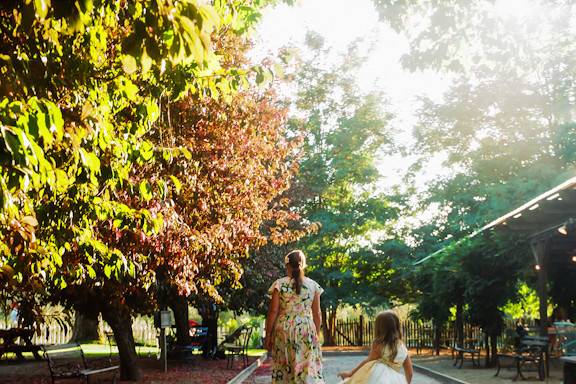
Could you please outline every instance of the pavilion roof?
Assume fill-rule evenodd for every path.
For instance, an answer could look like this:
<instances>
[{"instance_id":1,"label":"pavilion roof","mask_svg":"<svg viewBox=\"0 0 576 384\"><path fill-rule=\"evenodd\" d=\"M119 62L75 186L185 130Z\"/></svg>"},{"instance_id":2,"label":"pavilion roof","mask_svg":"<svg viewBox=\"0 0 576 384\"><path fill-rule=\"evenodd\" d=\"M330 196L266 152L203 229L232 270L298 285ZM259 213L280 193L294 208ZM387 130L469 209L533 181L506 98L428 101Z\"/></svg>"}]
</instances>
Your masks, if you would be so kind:
<instances>
[{"instance_id":1,"label":"pavilion roof","mask_svg":"<svg viewBox=\"0 0 576 384\"><path fill-rule=\"evenodd\" d=\"M552 229L556 229L572 218L576 213L576 176L547 191L508 213L487 224L476 232L481 232L494 228L505 229L532 235Z\"/></svg>"},{"instance_id":2,"label":"pavilion roof","mask_svg":"<svg viewBox=\"0 0 576 384\"><path fill-rule=\"evenodd\" d=\"M576 216L576 176L547 191L508 213L496 219L457 242L473 237L483 232L494 229L520 234L531 237L543 234L550 236L556 236L560 235L559 229L564 226L569 225L576 229L576 220L572 217ZM573 236L569 236L562 244L561 250L568 248L576 249L576 243ZM416 265L436 256L445 249L441 249L416 262Z\"/></svg>"}]
</instances>

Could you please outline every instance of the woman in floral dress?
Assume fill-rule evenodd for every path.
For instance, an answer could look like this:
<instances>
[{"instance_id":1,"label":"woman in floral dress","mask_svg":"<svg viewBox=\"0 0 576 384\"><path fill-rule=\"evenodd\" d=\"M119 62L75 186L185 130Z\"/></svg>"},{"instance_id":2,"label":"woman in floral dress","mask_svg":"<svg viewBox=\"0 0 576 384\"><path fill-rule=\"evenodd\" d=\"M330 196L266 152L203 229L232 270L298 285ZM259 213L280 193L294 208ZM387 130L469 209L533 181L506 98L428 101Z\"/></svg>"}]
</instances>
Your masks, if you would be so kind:
<instances>
[{"instance_id":1,"label":"woman in floral dress","mask_svg":"<svg viewBox=\"0 0 576 384\"><path fill-rule=\"evenodd\" d=\"M313 280L304 276L304 269L307 265L303 251L295 250L286 255L285 260L287 276L276 280L269 289L271 296L271 301L266 323L266 349L272 353L272 383L309 384L317 384L324 383L322 372L322 359L318 336L321 324L320 299L323 289Z\"/></svg>"}]
</instances>

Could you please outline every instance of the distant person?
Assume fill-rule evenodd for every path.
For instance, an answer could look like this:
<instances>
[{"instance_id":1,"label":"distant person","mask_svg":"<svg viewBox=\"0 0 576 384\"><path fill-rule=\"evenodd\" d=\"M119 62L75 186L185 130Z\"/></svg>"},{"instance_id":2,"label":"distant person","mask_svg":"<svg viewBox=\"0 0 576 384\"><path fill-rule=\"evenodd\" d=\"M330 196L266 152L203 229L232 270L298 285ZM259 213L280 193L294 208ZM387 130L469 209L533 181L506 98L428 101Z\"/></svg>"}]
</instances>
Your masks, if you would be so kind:
<instances>
[{"instance_id":1,"label":"distant person","mask_svg":"<svg viewBox=\"0 0 576 384\"><path fill-rule=\"evenodd\" d=\"M201 324L192 319L190 319L188 320L189 326L189 335L192 337L194 337L198 331L197 326L198 328Z\"/></svg>"},{"instance_id":2,"label":"distant person","mask_svg":"<svg viewBox=\"0 0 576 384\"><path fill-rule=\"evenodd\" d=\"M321 323L320 299L323 289L313 280L304 276L304 271L306 267L306 258L303 252L299 250L295 250L285 255L286 276L275 281L270 288L271 299L266 324L266 331L265 348L272 354L272 383L309 384L320 384L324 383L322 372L322 358L319 340L319 335Z\"/></svg>"},{"instance_id":3,"label":"distant person","mask_svg":"<svg viewBox=\"0 0 576 384\"><path fill-rule=\"evenodd\" d=\"M519 348L521 344L521 340L525 337L528 336L528 332L524 325L523 324L519 318L516 323L516 327L515 331L516 335L514 337L514 346L515 348Z\"/></svg>"},{"instance_id":4,"label":"distant person","mask_svg":"<svg viewBox=\"0 0 576 384\"><path fill-rule=\"evenodd\" d=\"M528 335L528 332L520 320L518 320L516 324L516 332L517 336L521 339Z\"/></svg>"},{"instance_id":5,"label":"distant person","mask_svg":"<svg viewBox=\"0 0 576 384\"><path fill-rule=\"evenodd\" d=\"M400 322L396 314L390 311L386 311L377 315L375 322L375 339L373 343L368 357L363 361L352 371L339 373L340 377L346 380L342 383L351 384L410 384L413 376L413 367L406 347L401 338ZM404 373L400 372L403 367Z\"/></svg>"},{"instance_id":6,"label":"distant person","mask_svg":"<svg viewBox=\"0 0 576 384\"><path fill-rule=\"evenodd\" d=\"M11 310L9 316L9 320L13 327L17 327L19 322L20 317L19 314L19 307L18 303L14 302L11 306Z\"/></svg>"}]
</instances>

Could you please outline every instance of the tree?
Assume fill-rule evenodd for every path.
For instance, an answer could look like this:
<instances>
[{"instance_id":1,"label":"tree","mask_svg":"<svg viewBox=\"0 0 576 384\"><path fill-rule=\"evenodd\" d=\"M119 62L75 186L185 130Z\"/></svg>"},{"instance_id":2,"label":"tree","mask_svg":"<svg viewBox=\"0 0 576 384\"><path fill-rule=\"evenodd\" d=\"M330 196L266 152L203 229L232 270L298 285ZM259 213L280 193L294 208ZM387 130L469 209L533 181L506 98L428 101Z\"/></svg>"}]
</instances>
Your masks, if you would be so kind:
<instances>
[{"instance_id":1,"label":"tree","mask_svg":"<svg viewBox=\"0 0 576 384\"><path fill-rule=\"evenodd\" d=\"M175 99L192 90L200 94L228 94L239 88L245 73L223 70L211 42L211 36L228 33L243 33L257 19L259 3L254 5L232 2L203 5L191 1L169 2L141 1L117 1L34 2L5 1L0 8L0 30L4 39L0 52L3 76L0 85L0 119L2 123L1 157L0 264L15 271L16 275L2 278L3 292L28 306L26 323L30 325L48 299L83 309L87 298L97 299L94 303L114 331L121 358L121 378L134 380L139 378L131 329L131 316L134 311L149 311L159 264L152 251L159 239L169 239L168 231L180 222L176 210L162 198L178 192L182 183L176 178L147 178L152 163L164 158L191 158L190 152L178 147L160 148L145 137L159 117L161 93ZM179 254L170 254L171 262L178 263Z\"/></svg>"},{"instance_id":2,"label":"tree","mask_svg":"<svg viewBox=\"0 0 576 384\"><path fill-rule=\"evenodd\" d=\"M375 159L381 150L391 147L388 125L390 114L382 111L383 97L378 93L363 94L355 87L355 72L362 61L358 46L352 45L340 63L326 69L318 64L327 52L322 46L322 38L310 33L307 38L312 54L311 60L302 61L295 75L297 95L293 104L294 116L290 121L290 129L304 138L300 170L290 194L295 197L294 204L303 217L320 225L318 233L301 240L298 244L309 257L310 276L318 281L325 289L322 299L324 339L326 344L331 344L335 332L334 323L338 306L343 303L357 304L384 303L393 297L388 283L395 270L391 266L393 250L385 256L382 248L374 247L368 239L375 231L386 232L389 223L396 218L398 211L395 205L384 195L377 190L376 183L379 178L379 173L375 165ZM375 286L379 295L374 295Z\"/></svg>"},{"instance_id":3,"label":"tree","mask_svg":"<svg viewBox=\"0 0 576 384\"><path fill-rule=\"evenodd\" d=\"M231 103L207 99L203 101L188 98L175 105L172 114L172 129L178 144L185 145L192 154L190 160L171 163L164 171L181 179L188 178L189 182L183 184L179 197L174 200L175 208L183 221L174 231L177 241L171 240L172 246L170 252L180 252L184 254L177 265L167 258L163 278L164 283L179 288L186 281L188 289L175 289L171 297L180 296L180 313L187 318L187 308L184 304L186 296L193 294L199 296L200 301L222 302L220 289L238 288L250 250L255 249L269 242L280 244L299 238L309 230L306 225L300 229L288 226L299 221L299 215L289 210L289 200L280 196L289 186L296 166L293 154L297 140L287 141L284 133L285 111L277 106L273 93L253 90L233 95ZM181 320L183 336L188 322ZM189 271L189 265L194 265L197 270ZM215 317L211 312L206 316Z\"/></svg>"},{"instance_id":4,"label":"tree","mask_svg":"<svg viewBox=\"0 0 576 384\"><path fill-rule=\"evenodd\" d=\"M495 1L479 0L470 2L434 1L416 3L376 1L382 18L410 40L410 51L402 62L409 70L428 69L450 73L454 80L441 102L424 98L418 112L419 121L414 131L415 143L409 151L422 155L421 161L415 165L416 175L425 168L428 160L436 156L445 156L444 168L452 171L428 185L418 204L420 210L437 211L434 221L414 232L419 248L416 253L426 255L462 238L487 223L555 185L573 173L574 163L569 153L573 152L574 86L574 56L573 33L564 27L574 17L574 6L568 2L533 1L536 11L523 18L505 17L497 12ZM530 280L525 273L531 264L529 251L521 256L515 255L513 247L501 247L507 252L501 252L497 246L476 244L459 255L459 259L447 260L447 268L458 268L458 263L466 263L462 278L471 279L466 283L470 287L463 297L470 309L470 317L494 335L501 321L499 307L485 299L498 290L498 297L513 298L509 290L517 289L517 279ZM412 29L411 24L424 18L430 22L422 29ZM423 273L421 278L443 280Z\"/></svg>"}]
</instances>

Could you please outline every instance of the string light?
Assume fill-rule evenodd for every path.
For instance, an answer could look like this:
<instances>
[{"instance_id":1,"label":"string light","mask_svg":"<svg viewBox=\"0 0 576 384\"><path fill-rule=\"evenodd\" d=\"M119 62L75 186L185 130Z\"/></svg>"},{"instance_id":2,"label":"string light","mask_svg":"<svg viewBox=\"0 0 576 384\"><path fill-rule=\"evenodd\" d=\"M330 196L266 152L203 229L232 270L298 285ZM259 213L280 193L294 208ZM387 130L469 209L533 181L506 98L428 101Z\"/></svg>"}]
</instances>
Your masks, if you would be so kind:
<instances>
[{"instance_id":1,"label":"string light","mask_svg":"<svg viewBox=\"0 0 576 384\"><path fill-rule=\"evenodd\" d=\"M576 226L576 223L573 218L569 218L564 224L557 229L559 233L560 233L563 235L568 235L569 232L574 230Z\"/></svg>"},{"instance_id":2,"label":"string light","mask_svg":"<svg viewBox=\"0 0 576 384\"><path fill-rule=\"evenodd\" d=\"M542 270L541 269L540 265L536 264L535 266L535 270L540 271L538 270Z\"/></svg>"},{"instance_id":3,"label":"string light","mask_svg":"<svg viewBox=\"0 0 576 384\"><path fill-rule=\"evenodd\" d=\"M572 256L572 261L575 262L576 262L576 255L574 256Z\"/></svg>"}]
</instances>

